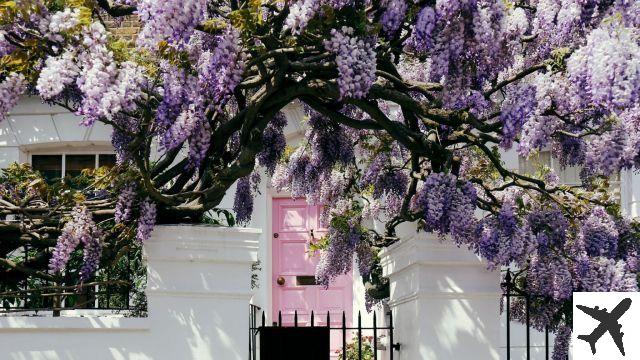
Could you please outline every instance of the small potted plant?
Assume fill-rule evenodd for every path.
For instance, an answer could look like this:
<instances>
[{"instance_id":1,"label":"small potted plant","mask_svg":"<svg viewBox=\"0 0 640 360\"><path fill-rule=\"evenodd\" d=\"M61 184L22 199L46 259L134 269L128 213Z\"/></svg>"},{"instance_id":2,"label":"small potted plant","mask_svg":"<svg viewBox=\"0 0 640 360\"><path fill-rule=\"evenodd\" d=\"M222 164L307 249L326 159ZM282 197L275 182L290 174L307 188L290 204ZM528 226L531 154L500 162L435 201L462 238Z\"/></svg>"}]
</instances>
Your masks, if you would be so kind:
<instances>
[{"instance_id":1,"label":"small potted plant","mask_svg":"<svg viewBox=\"0 0 640 360\"><path fill-rule=\"evenodd\" d=\"M359 356L358 345L358 339L357 335L347 344L346 351L346 357L343 353L342 349L336 351L339 360L370 360L374 359L373 336L362 336L361 339L362 357Z\"/></svg>"}]
</instances>

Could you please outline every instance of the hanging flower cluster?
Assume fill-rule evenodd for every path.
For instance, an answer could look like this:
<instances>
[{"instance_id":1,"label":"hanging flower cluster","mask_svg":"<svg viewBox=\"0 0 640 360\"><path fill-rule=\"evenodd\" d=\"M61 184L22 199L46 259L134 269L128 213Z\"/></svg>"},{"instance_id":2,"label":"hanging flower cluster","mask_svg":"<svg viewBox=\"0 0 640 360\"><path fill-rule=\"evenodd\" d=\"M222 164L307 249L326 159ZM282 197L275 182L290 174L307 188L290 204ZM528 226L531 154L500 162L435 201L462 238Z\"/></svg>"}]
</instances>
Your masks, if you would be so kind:
<instances>
[{"instance_id":1,"label":"hanging flower cluster","mask_svg":"<svg viewBox=\"0 0 640 360\"><path fill-rule=\"evenodd\" d=\"M348 273L352 268L353 259L354 253L357 253L358 265L362 275L367 275L372 264L373 255L367 241L367 235L361 225L362 218L348 212L342 216L338 216L334 217L329 227L326 237L328 241L328 247L321 252L320 259L316 269L316 279L317 283L324 286L328 286L337 277Z\"/></svg>"},{"instance_id":2,"label":"hanging flower cluster","mask_svg":"<svg viewBox=\"0 0 640 360\"><path fill-rule=\"evenodd\" d=\"M8 41L6 37L6 32L2 30L0 30L0 56L2 56L9 55L15 48L15 46Z\"/></svg>"},{"instance_id":3,"label":"hanging flower cluster","mask_svg":"<svg viewBox=\"0 0 640 360\"><path fill-rule=\"evenodd\" d=\"M87 280L97 268L99 263L101 252L101 241L102 233L93 220L90 211L84 206L78 205L73 209L71 220L66 223L54 249L52 256L49 263L49 269L53 272L59 272L63 270L67 264L74 250L81 244L84 246L84 263L80 271L81 280Z\"/></svg>"},{"instance_id":4,"label":"hanging flower cluster","mask_svg":"<svg viewBox=\"0 0 640 360\"><path fill-rule=\"evenodd\" d=\"M233 209L236 214L236 221L241 224L246 224L250 221L253 210L253 191L251 181L251 176L246 176L240 179L239 179L236 185L236 190L234 202Z\"/></svg>"},{"instance_id":5,"label":"hanging flower cluster","mask_svg":"<svg viewBox=\"0 0 640 360\"><path fill-rule=\"evenodd\" d=\"M386 213L391 216L400 210L409 182L409 178L407 171L399 169L401 165L392 163L392 157L385 153L383 153L374 158L366 169L360 180L360 185L364 187L370 186L373 188L372 197L372 201L382 201L386 206ZM373 216L377 211L370 210Z\"/></svg>"},{"instance_id":6,"label":"hanging flower cluster","mask_svg":"<svg viewBox=\"0 0 640 360\"><path fill-rule=\"evenodd\" d=\"M100 23L94 23L89 27L83 30L81 35L83 38L80 50L67 50L60 55L50 57L45 61L45 65L38 78L36 88L43 99L52 99L73 83L83 95L82 101L77 112L85 117L84 124L91 125L98 118L112 119L120 111L132 109L136 101L141 95L141 89L144 85L144 73L141 67L132 62L117 63L112 52L107 48L107 31Z\"/></svg>"},{"instance_id":7,"label":"hanging flower cluster","mask_svg":"<svg viewBox=\"0 0 640 360\"><path fill-rule=\"evenodd\" d=\"M225 30L224 34L220 36L213 52L204 52L200 57L198 66L199 72L199 82L202 94L210 96L213 100L214 105L219 108L223 106L229 98L236 86L240 83L245 66L246 56L242 50L239 32L232 27L230 27Z\"/></svg>"},{"instance_id":8,"label":"hanging flower cluster","mask_svg":"<svg viewBox=\"0 0 640 360\"><path fill-rule=\"evenodd\" d=\"M397 32L401 25L405 17L408 6L405 0L388 0L385 5L386 9L384 13L381 16L380 22L381 22L384 32L388 35L392 35Z\"/></svg>"},{"instance_id":9,"label":"hanging flower cluster","mask_svg":"<svg viewBox=\"0 0 640 360\"><path fill-rule=\"evenodd\" d=\"M284 153L286 146L286 139L284 133L284 129L287 123L285 116L282 112L278 112L274 117L266 128L262 135L263 149L257 154L257 159L260 165L265 168L269 175L273 175L277 165Z\"/></svg>"},{"instance_id":10,"label":"hanging flower cluster","mask_svg":"<svg viewBox=\"0 0 640 360\"><path fill-rule=\"evenodd\" d=\"M458 184L458 178L451 174L439 173L432 173L425 180L421 188L412 200L412 206L415 211L422 213L422 227L425 231L438 233L443 236L449 234L458 242L465 242L473 236L476 224L474 214L477 196L475 188L469 183Z\"/></svg>"},{"instance_id":11,"label":"hanging flower cluster","mask_svg":"<svg viewBox=\"0 0 640 360\"><path fill-rule=\"evenodd\" d=\"M331 32L331 39L324 41L325 48L336 55L336 62L340 75L338 82L341 97L362 98L366 96L375 79L376 61L376 54L370 43L364 40L354 36L354 28L344 27L339 30L333 29Z\"/></svg>"},{"instance_id":12,"label":"hanging flower cluster","mask_svg":"<svg viewBox=\"0 0 640 360\"><path fill-rule=\"evenodd\" d=\"M158 48L158 43L163 40L178 44L188 41L198 24L205 18L206 10L206 0L200 0L176 1L174 0L166 1L140 0L137 4L138 13L143 24L143 26L138 36L138 45L154 50Z\"/></svg>"},{"instance_id":13,"label":"hanging flower cluster","mask_svg":"<svg viewBox=\"0 0 640 360\"><path fill-rule=\"evenodd\" d=\"M12 73L0 83L0 121L4 119L7 113L17 104L20 95L21 95L26 91L27 83L25 77L21 74Z\"/></svg>"},{"instance_id":14,"label":"hanging flower cluster","mask_svg":"<svg viewBox=\"0 0 640 360\"><path fill-rule=\"evenodd\" d=\"M136 185L129 185L120 191L116 205L114 218L117 224L127 222L132 220L133 205L136 198Z\"/></svg>"},{"instance_id":15,"label":"hanging flower cluster","mask_svg":"<svg viewBox=\"0 0 640 360\"><path fill-rule=\"evenodd\" d=\"M517 213L517 208L515 202L515 196L511 195L505 197L501 208L497 216L491 216L484 219L479 223L476 231L477 235L477 243L473 246L479 254L488 260L490 267L494 268L503 265L507 266L512 263L523 265L526 258L535 247L535 237L527 222L523 224Z\"/></svg>"},{"instance_id":16,"label":"hanging flower cluster","mask_svg":"<svg viewBox=\"0 0 640 360\"><path fill-rule=\"evenodd\" d=\"M294 35L302 33L308 24L308 23L315 15L320 5L317 0L299 0L290 7L288 16L285 21L285 28L290 29Z\"/></svg>"},{"instance_id":17,"label":"hanging flower cluster","mask_svg":"<svg viewBox=\"0 0 640 360\"><path fill-rule=\"evenodd\" d=\"M56 13L51 16L49 20L48 29L51 33L55 33L57 34L66 32L81 24L80 17L80 9L75 9L67 8L62 11Z\"/></svg>"},{"instance_id":18,"label":"hanging flower cluster","mask_svg":"<svg viewBox=\"0 0 640 360\"><path fill-rule=\"evenodd\" d=\"M154 227L156 222L157 212L157 208L156 204L152 202L149 197L140 204L140 216L139 216L137 229L136 238L141 244L148 240Z\"/></svg>"}]
</instances>

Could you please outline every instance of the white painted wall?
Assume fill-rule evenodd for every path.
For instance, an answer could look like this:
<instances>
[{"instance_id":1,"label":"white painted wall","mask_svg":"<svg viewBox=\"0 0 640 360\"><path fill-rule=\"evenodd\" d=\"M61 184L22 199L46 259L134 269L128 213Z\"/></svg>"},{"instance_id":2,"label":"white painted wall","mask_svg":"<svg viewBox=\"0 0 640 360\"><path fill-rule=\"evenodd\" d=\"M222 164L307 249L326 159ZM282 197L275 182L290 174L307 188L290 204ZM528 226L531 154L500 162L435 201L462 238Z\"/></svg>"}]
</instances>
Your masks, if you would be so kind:
<instances>
[{"instance_id":1,"label":"white painted wall","mask_svg":"<svg viewBox=\"0 0 640 360\"><path fill-rule=\"evenodd\" d=\"M621 173L621 186L622 210L629 216L635 218L640 217L640 173L633 171L625 171Z\"/></svg>"},{"instance_id":2,"label":"white painted wall","mask_svg":"<svg viewBox=\"0 0 640 360\"><path fill-rule=\"evenodd\" d=\"M112 149L110 143L111 127L100 123L96 123L89 127L79 125L81 118L60 107L44 104L37 98L24 97L5 119L0 122L0 168L4 167L13 162L28 162L30 154L34 152L40 153L50 151L62 151Z\"/></svg>"},{"instance_id":3,"label":"white painted wall","mask_svg":"<svg viewBox=\"0 0 640 360\"><path fill-rule=\"evenodd\" d=\"M261 230L204 226L158 226L145 246L145 254L148 265L148 292L149 318L79 317L74 318L0 317L0 359L23 360L109 360L113 359L154 360L196 359L201 360L246 360L248 353L248 317L249 301L252 295L250 288L250 265L256 258Z\"/></svg>"}]
</instances>

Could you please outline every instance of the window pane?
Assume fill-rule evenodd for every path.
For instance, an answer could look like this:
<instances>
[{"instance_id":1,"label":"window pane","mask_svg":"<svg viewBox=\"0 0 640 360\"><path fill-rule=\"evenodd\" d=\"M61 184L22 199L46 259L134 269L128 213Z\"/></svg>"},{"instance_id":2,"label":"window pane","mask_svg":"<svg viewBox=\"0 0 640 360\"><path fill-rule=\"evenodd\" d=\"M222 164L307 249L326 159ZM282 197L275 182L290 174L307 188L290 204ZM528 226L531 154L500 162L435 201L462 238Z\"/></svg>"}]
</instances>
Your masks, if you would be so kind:
<instances>
[{"instance_id":1,"label":"window pane","mask_svg":"<svg viewBox=\"0 0 640 360\"><path fill-rule=\"evenodd\" d=\"M581 167L577 166L574 166L563 168L558 164L555 168L558 175L562 184L573 185L581 185L582 181L580 177Z\"/></svg>"},{"instance_id":2,"label":"window pane","mask_svg":"<svg viewBox=\"0 0 640 360\"><path fill-rule=\"evenodd\" d=\"M520 157L519 160L519 171L521 174L534 175L537 173L541 166L545 165L551 168L551 156L550 152L546 151L542 151L541 153L535 154L528 158Z\"/></svg>"},{"instance_id":3,"label":"window pane","mask_svg":"<svg viewBox=\"0 0 640 360\"><path fill-rule=\"evenodd\" d=\"M32 155L32 165L33 169L39 171L45 179L49 183L59 180L62 176L62 155Z\"/></svg>"},{"instance_id":4,"label":"window pane","mask_svg":"<svg viewBox=\"0 0 640 360\"><path fill-rule=\"evenodd\" d=\"M95 169L95 155L66 155L66 166L65 177L74 177L80 175L82 170L87 169Z\"/></svg>"},{"instance_id":5,"label":"window pane","mask_svg":"<svg viewBox=\"0 0 640 360\"><path fill-rule=\"evenodd\" d=\"M116 162L116 158L115 154L100 154L99 157L99 162L98 166L101 167L105 166L111 168L115 166Z\"/></svg>"}]
</instances>

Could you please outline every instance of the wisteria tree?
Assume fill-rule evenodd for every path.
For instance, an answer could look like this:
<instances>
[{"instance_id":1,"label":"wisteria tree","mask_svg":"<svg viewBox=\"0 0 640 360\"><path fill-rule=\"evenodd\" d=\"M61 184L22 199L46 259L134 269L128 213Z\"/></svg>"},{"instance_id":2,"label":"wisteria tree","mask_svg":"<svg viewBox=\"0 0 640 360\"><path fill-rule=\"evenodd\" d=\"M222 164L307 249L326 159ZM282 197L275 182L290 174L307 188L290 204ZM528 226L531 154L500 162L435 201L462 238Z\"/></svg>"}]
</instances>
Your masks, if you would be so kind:
<instances>
[{"instance_id":1,"label":"wisteria tree","mask_svg":"<svg viewBox=\"0 0 640 360\"><path fill-rule=\"evenodd\" d=\"M637 224L623 217L608 189L609 177L640 166L640 4L632 0L525 0L521 1L455 0L308 0L286 1L21 0L0 2L1 114L7 113L23 93L31 94L83 116L83 126L99 121L111 125L119 162L110 192L117 197L115 223L136 227L139 241L147 239L155 222L196 222L219 204L228 189L237 182L235 209L238 222L250 220L253 196L261 173L266 173L275 187L325 207L323 216L329 227L328 235L316 245L322 252L316 278L325 284L351 268L354 257L362 275L371 282L369 297L385 296L376 257L377 250L398 240L394 228L404 222L416 223L419 230L433 232L484 257L491 268L513 267L516 285L534 298L533 323L557 331L554 359L564 359L571 330L571 291L637 291L638 251ZM91 211L79 201L69 227L63 228L49 267L54 274L65 266L66 254L82 242L89 262L101 248L86 239L99 236L91 224ZM511 148L526 158L548 149L563 166L581 166L582 186L561 186L553 170L542 168L535 174L522 174L506 168L499 155ZM309 119L305 142L295 149L285 145L283 107L295 100L304 105ZM102 19L139 16L141 29L134 45L113 37ZM363 226L366 217L386 221L386 231L377 233ZM158 161L150 161L156 144L163 155ZM21 209L40 205L28 202L6 206ZM513 303L513 314L523 314L523 303Z\"/></svg>"}]
</instances>

